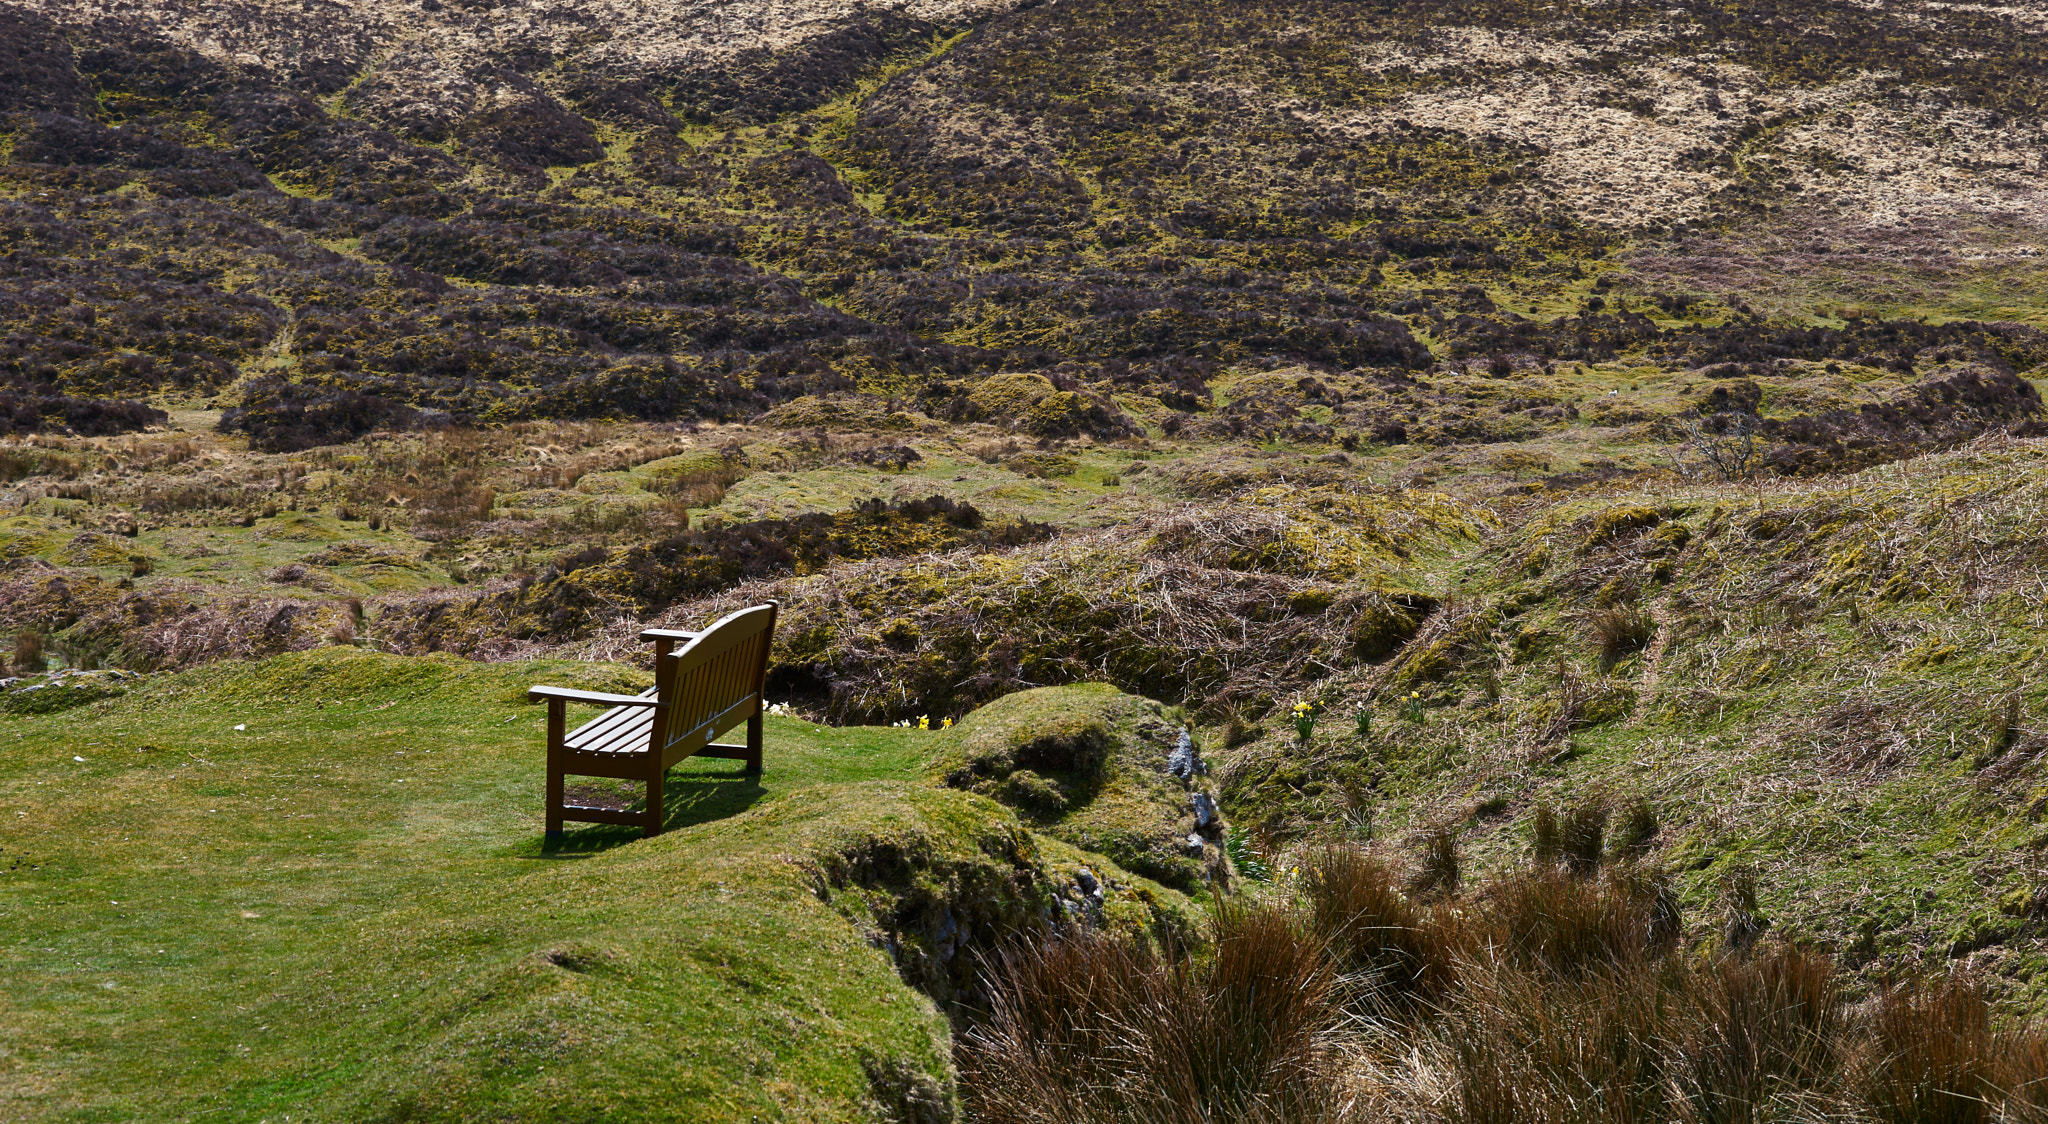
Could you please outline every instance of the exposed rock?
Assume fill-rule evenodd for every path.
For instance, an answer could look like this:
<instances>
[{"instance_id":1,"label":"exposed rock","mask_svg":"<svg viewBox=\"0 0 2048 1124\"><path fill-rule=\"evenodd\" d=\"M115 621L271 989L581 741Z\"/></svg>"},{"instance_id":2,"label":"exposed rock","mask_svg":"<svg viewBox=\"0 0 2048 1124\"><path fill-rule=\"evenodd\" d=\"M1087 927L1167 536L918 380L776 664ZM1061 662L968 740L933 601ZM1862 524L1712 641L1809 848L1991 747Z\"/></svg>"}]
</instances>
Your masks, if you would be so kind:
<instances>
[{"instance_id":1,"label":"exposed rock","mask_svg":"<svg viewBox=\"0 0 2048 1124\"><path fill-rule=\"evenodd\" d=\"M1207 765L1201 758L1189 731L1183 727L1179 732L1175 746L1168 757L1168 772L1185 782L1207 774Z\"/></svg>"}]
</instances>

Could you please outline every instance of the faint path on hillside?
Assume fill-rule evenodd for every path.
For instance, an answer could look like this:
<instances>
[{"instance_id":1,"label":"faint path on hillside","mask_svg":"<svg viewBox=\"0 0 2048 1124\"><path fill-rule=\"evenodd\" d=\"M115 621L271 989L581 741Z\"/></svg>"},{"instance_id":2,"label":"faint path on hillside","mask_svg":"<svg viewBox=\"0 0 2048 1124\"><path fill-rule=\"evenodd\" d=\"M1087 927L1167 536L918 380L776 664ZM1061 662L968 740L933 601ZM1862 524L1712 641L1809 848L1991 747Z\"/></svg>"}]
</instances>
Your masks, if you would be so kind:
<instances>
[{"instance_id":1,"label":"faint path on hillside","mask_svg":"<svg viewBox=\"0 0 2048 1124\"><path fill-rule=\"evenodd\" d=\"M1647 611L1657 631L1644 653L1644 665L1638 688L1638 698L1628 723L1632 726L1640 726L1648 716L1652 702L1660 686L1663 667L1675 627L1673 612L1674 590L1679 577L1696 558L1713 534L1714 526L1711 520L1708 529L1690 539L1673 562L1671 579L1662 593L1652 601Z\"/></svg>"},{"instance_id":2,"label":"faint path on hillside","mask_svg":"<svg viewBox=\"0 0 2048 1124\"><path fill-rule=\"evenodd\" d=\"M1638 689L1638 697L1630 721L1630 726L1639 726L1645 720L1661 679L1662 667L1673 629L1671 619L1671 594L1667 591L1656 599L1647 610L1657 631L1644 654L1644 666Z\"/></svg>"}]
</instances>

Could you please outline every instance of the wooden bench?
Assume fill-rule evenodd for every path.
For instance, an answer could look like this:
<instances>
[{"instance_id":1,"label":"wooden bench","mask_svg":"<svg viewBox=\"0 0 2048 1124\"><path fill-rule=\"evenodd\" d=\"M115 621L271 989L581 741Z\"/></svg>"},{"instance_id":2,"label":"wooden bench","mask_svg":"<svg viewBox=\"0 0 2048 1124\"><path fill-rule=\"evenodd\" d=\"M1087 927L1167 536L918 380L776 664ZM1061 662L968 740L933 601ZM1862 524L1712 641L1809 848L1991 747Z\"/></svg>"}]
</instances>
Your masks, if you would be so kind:
<instances>
[{"instance_id":1,"label":"wooden bench","mask_svg":"<svg viewBox=\"0 0 2048 1124\"><path fill-rule=\"evenodd\" d=\"M762 770L763 686L778 604L773 600L732 613L700 632L657 629L643 630L640 639L656 643L656 685L635 696L544 686L530 687L528 699L548 702L546 830L549 839L559 838L564 821L641 825L649 837L663 830L663 776L679 760L695 755L744 761L750 774ZM564 801L564 777L570 775L644 780L647 795L643 811L567 805ZM613 707L576 730L565 732L565 708L570 701ZM745 746L712 741L744 720L748 726Z\"/></svg>"}]
</instances>

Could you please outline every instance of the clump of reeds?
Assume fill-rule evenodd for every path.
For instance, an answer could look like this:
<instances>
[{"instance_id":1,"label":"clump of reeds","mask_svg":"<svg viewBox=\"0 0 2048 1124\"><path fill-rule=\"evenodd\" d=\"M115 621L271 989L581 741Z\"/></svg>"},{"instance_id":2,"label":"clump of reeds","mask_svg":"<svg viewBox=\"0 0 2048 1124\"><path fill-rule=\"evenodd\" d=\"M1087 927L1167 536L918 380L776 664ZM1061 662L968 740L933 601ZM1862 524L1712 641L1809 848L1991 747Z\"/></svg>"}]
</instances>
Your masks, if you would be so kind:
<instances>
[{"instance_id":1,"label":"clump of reeds","mask_svg":"<svg viewBox=\"0 0 2048 1124\"><path fill-rule=\"evenodd\" d=\"M1456 825L1444 825L1430 830L1424 834L1415 875L1411 882L1411 889L1418 894L1431 895L1451 893L1457 890L1462 880L1462 860L1459 848L1459 831Z\"/></svg>"},{"instance_id":2,"label":"clump of reeds","mask_svg":"<svg viewBox=\"0 0 2048 1124\"><path fill-rule=\"evenodd\" d=\"M1574 871L1571 859L1600 853L1583 839L1607 824L1604 802L1587 801L1564 816L1538 814L1538 864L1457 892L1435 885L1427 902L1390 862L1353 845L1329 845L1302 854L1293 897L1226 903L1215 916L1206 947L1165 951L1082 930L1010 946L988 966L989 1014L962 1036L959 1057L968 1120L1036 1124L1379 1121L1407 1119L1469 1124L1586 1121L1736 1124L1812 1120L1997 1124L2048 1119L2048 1037L2023 1024L1999 1029L1985 992L1967 977L1892 985L1852 1008L1826 955L1792 943L1763 941L1755 919L1744 942L1688 940L1670 882L1654 869L1627 862ZM1756 913L1754 882L1730 884L1730 909ZM1617 845L1641 830L1633 807L1623 814ZM1423 865L1442 835L1424 838Z\"/></svg>"},{"instance_id":3,"label":"clump of reeds","mask_svg":"<svg viewBox=\"0 0 2048 1124\"><path fill-rule=\"evenodd\" d=\"M1620 604L1594 610L1588 617L1588 626L1598 651L1603 668L1611 668L1623 659L1648 647L1655 635L1656 625L1648 613L1635 604Z\"/></svg>"},{"instance_id":4,"label":"clump of reeds","mask_svg":"<svg viewBox=\"0 0 2048 1124\"><path fill-rule=\"evenodd\" d=\"M988 972L990 1014L963 1037L959 1053L964 1097L970 1118L995 1124L1065 1124L1083 1121L1334 1121L1342 1118L1325 1055L1330 1030L1338 1023L1334 967L1304 916L1288 906L1224 906L1213 918L1209 946L1199 955L1160 955L1136 943L1097 933L1068 934L1010 948L994 957Z\"/></svg>"},{"instance_id":5,"label":"clump of reeds","mask_svg":"<svg viewBox=\"0 0 2048 1124\"><path fill-rule=\"evenodd\" d=\"M1314 930L1340 978L1346 981L1349 1002L1376 1009L1419 1001L1433 1001L1445 993L1455 976L1454 959L1444 940L1442 927L1428 909L1400 891L1396 872L1385 862L1351 846L1329 846L1310 853L1303 864L1300 885L1302 902Z\"/></svg>"},{"instance_id":6,"label":"clump of reeds","mask_svg":"<svg viewBox=\"0 0 2048 1124\"><path fill-rule=\"evenodd\" d=\"M12 666L17 672L28 673L42 671L47 667L47 660L44 654L45 644L41 634L33 630L22 630L14 637Z\"/></svg>"},{"instance_id":7,"label":"clump of reeds","mask_svg":"<svg viewBox=\"0 0 2048 1124\"><path fill-rule=\"evenodd\" d=\"M1578 877L1590 877L1598 872L1604 853L1604 842L1611 813L1606 800L1597 796L1584 801L1567 813L1558 829L1559 855L1567 871Z\"/></svg>"}]
</instances>

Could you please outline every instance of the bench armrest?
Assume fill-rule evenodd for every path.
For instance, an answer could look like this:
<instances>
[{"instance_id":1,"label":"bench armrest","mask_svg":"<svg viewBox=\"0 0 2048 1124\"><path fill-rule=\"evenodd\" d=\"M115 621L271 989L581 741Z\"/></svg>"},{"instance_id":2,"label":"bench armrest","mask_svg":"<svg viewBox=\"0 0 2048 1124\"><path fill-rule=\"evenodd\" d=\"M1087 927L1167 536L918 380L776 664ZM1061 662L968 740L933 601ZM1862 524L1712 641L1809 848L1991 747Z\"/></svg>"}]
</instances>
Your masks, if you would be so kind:
<instances>
[{"instance_id":1,"label":"bench armrest","mask_svg":"<svg viewBox=\"0 0 2048 1124\"><path fill-rule=\"evenodd\" d=\"M669 629L650 628L642 631L639 635L639 639L643 641L650 641L660 639L667 639L687 642L697 637L700 632Z\"/></svg>"},{"instance_id":2,"label":"bench armrest","mask_svg":"<svg viewBox=\"0 0 2048 1124\"><path fill-rule=\"evenodd\" d=\"M599 705L657 707L665 705L657 699L639 695L613 694L547 686L534 686L529 689L527 696L529 701L539 701L543 699L554 699Z\"/></svg>"}]
</instances>

